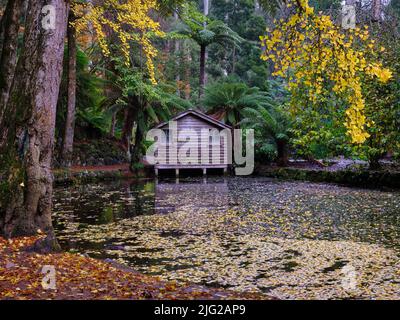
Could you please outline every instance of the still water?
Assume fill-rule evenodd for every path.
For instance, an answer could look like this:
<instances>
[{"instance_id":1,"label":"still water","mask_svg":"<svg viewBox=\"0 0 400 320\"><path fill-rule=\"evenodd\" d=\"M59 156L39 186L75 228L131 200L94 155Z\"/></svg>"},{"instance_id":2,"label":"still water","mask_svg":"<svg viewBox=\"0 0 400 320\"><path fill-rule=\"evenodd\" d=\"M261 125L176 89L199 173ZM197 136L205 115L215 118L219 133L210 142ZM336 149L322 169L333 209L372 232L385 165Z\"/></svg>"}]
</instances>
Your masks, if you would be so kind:
<instances>
[{"instance_id":1,"label":"still water","mask_svg":"<svg viewBox=\"0 0 400 320\"><path fill-rule=\"evenodd\" d=\"M400 192L355 189L333 185L302 182L285 182L267 178L209 177L174 180L160 180L124 181L63 187L55 190L55 209L54 222L60 242L65 249L85 253L95 258L113 259L144 273L158 276L162 279L193 282L210 286L226 287L233 290L262 292L284 299L375 298L400 298Z\"/></svg>"}]
</instances>

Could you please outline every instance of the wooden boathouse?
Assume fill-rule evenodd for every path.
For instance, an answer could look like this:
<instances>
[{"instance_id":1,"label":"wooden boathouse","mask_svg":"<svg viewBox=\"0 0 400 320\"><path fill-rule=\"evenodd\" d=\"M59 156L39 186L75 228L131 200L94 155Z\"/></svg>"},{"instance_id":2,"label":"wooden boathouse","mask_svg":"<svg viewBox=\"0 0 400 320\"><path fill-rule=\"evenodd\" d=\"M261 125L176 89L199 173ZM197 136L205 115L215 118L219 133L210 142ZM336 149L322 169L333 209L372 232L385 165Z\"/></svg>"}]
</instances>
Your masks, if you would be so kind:
<instances>
[{"instance_id":1,"label":"wooden boathouse","mask_svg":"<svg viewBox=\"0 0 400 320\"><path fill-rule=\"evenodd\" d=\"M204 113L191 109L180 113L175 116L167 122L161 123L154 128L164 130L166 137L166 148L165 157L161 162L154 164L155 174L158 175L159 170L174 169L177 176L179 175L179 171L184 169L197 170L202 170L204 175L207 174L207 169L221 169L225 174L229 168L231 155L228 154L230 149L227 146L227 138L222 138L214 139L211 135L207 138L208 146L205 156L204 151L200 147L201 145L200 140L206 129L215 134L224 131L225 136L229 132L230 139L232 127ZM196 147L198 151L194 156L189 156L190 160L183 163L176 157L172 157L169 151L171 147L171 143L170 130L169 126L172 121L176 127L178 136L182 131L187 132L188 130L195 131L199 137L197 143ZM178 150L184 144L188 145L188 141L177 141L176 145ZM208 161L204 161L206 157Z\"/></svg>"}]
</instances>

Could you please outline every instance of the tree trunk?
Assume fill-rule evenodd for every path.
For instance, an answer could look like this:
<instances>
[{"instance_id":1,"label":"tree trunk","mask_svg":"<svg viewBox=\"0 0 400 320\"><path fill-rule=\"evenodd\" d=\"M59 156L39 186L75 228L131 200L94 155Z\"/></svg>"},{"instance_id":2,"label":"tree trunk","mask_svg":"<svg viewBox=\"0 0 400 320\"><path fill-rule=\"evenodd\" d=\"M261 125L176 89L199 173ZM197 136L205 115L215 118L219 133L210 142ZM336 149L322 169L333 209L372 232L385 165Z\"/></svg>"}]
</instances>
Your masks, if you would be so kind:
<instances>
[{"instance_id":1,"label":"tree trunk","mask_svg":"<svg viewBox=\"0 0 400 320\"><path fill-rule=\"evenodd\" d=\"M135 119L135 112L134 108L136 107L128 106L130 107L126 110L124 119L124 123L122 131L121 141L123 145L126 149L128 152L130 149L130 144L132 136L132 130L134 125Z\"/></svg>"},{"instance_id":2,"label":"tree trunk","mask_svg":"<svg viewBox=\"0 0 400 320\"><path fill-rule=\"evenodd\" d=\"M175 68L176 66L176 75L175 79L177 86L177 95L180 96L180 79L181 81L180 73L180 69L181 57L179 56L180 50L180 40L176 38L175 43L174 53L175 55L176 63ZM174 18L175 22L177 22L179 17L177 12L174 12Z\"/></svg>"},{"instance_id":3,"label":"tree trunk","mask_svg":"<svg viewBox=\"0 0 400 320\"><path fill-rule=\"evenodd\" d=\"M203 0L203 14L206 16L208 16L209 12L209 0Z\"/></svg>"},{"instance_id":4,"label":"tree trunk","mask_svg":"<svg viewBox=\"0 0 400 320\"><path fill-rule=\"evenodd\" d=\"M72 160L73 149L74 135L75 123L76 103L76 70L77 56L76 35L76 31L74 27L70 24L74 19L73 13L70 11L69 22L67 31L68 45L68 81L67 96L68 94L67 103L67 113L66 117L64 135L61 158L63 166L70 167Z\"/></svg>"},{"instance_id":5,"label":"tree trunk","mask_svg":"<svg viewBox=\"0 0 400 320\"><path fill-rule=\"evenodd\" d=\"M202 45L201 44L200 51L200 71L199 90L199 100L203 97L205 84L205 73L206 55L206 46Z\"/></svg>"},{"instance_id":6,"label":"tree trunk","mask_svg":"<svg viewBox=\"0 0 400 320\"><path fill-rule=\"evenodd\" d=\"M142 156L142 142L144 137L144 133L137 125L137 129L136 131L134 144L132 144L131 153L131 165L130 167L131 171L137 173L138 169L137 163L138 164L139 164L141 160Z\"/></svg>"},{"instance_id":7,"label":"tree trunk","mask_svg":"<svg viewBox=\"0 0 400 320\"><path fill-rule=\"evenodd\" d=\"M105 95L107 98L109 105L113 105L121 93L115 86L114 84L116 81L115 77L116 71L115 62L108 57L104 57L106 60L106 68L105 77L107 81L104 90ZM109 133L110 137L115 137L115 133L117 122L117 117L118 111L113 111L112 115ZM114 37L114 33L110 33L110 37Z\"/></svg>"},{"instance_id":8,"label":"tree trunk","mask_svg":"<svg viewBox=\"0 0 400 320\"><path fill-rule=\"evenodd\" d=\"M180 66L181 60L179 56L178 57L180 50L180 44L179 40L175 40L175 47L174 52L175 50L176 64L176 74L175 81L177 85L177 92L176 92L179 97L181 96L180 91L181 80L180 71Z\"/></svg>"},{"instance_id":9,"label":"tree trunk","mask_svg":"<svg viewBox=\"0 0 400 320\"><path fill-rule=\"evenodd\" d=\"M139 96L131 96L129 102L129 108L130 112L129 117L130 122L132 119L131 133L133 128L133 124L136 123L136 127L134 141L129 144L130 160L130 171L137 173L138 169L138 165L141 159L142 144L144 136L143 127L142 129L138 122L144 122L144 119L139 118L142 116L143 118L144 111L140 109L144 107L140 100Z\"/></svg>"},{"instance_id":10,"label":"tree trunk","mask_svg":"<svg viewBox=\"0 0 400 320\"><path fill-rule=\"evenodd\" d=\"M199 92L199 100L201 100L203 96L204 92L204 88L207 80L206 77L206 70L205 70L207 58L207 53L206 46L201 44L200 49L200 71ZM209 13L209 0L203 0L203 15L207 17ZM203 24L204 29L206 29L207 25L207 24L206 20Z\"/></svg>"},{"instance_id":11,"label":"tree trunk","mask_svg":"<svg viewBox=\"0 0 400 320\"><path fill-rule=\"evenodd\" d=\"M20 25L19 20L23 11L23 0L8 0L2 21L4 37L0 60L0 123L8 100L17 61L18 33Z\"/></svg>"},{"instance_id":12,"label":"tree trunk","mask_svg":"<svg viewBox=\"0 0 400 320\"><path fill-rule=\"evenodd\" d=\"M5 18L4 18L5 16L4 11L0 18L0 39L3 39L4 33L4 22ZM0 54L2 50L2 41L0 41Z\"/></svg>"},{"instance_id":13,"label":"tree trunk","mask_svg":"<svg viewBox=\"0 0 400 320\"><path fill-rule=\"evenodd\" d=\"M3 193L0 198L0 232L7 237L22 235L35 235L39 229L49 234L54 234L51 220L52 204L52 188L53 178L51 166L54 143L55 119L58 94L61 78L64 47L64 40L67 26L68 6L64 0L30 0L29 5L23 47L17 66L14 80L3 120L0 124L0 165L1 189ZM42 8L46 5L52 5L55 9L55 28L46 30L42 26Z\"/></svg>"},{"instance_id":14,"label":"tree trunk","mask_svg":"<svg viewBox=\"0 0 400 320\"><path fill-rule=\"evenodd\" d=\"M287 147L287 143L286 141L278 140L277 143L277 151L278 155L277 158L277 162L278 166L282 166L284 167L288 165L288 156Z\"/></svg>"},{"instance_id":15,"label":"tree trunk","mask_svg":"<svg viewBox=\"0 0 400 320\"><path fill-rule=\"evenodd\" d=\"M184 78L185 84L185 98L186 100L190 100L191 92L190 80L191 74L191 65L192 60L189 46L188 42L184 40L185 61L185 74L184 72L185 80Z\"/></svg>"}]
</instances>

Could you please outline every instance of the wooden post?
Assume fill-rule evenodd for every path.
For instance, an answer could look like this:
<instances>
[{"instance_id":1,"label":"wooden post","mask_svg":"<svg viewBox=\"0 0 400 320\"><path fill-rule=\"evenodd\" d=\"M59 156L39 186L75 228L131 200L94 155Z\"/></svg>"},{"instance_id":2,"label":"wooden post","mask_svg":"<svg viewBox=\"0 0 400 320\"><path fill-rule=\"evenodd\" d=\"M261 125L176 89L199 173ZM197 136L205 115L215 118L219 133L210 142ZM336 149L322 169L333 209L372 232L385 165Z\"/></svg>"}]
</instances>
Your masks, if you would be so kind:
<instances>
[{"instance_id":1,"label":"wooden post","mask_svg":"<svg viewBox=\"0 0 400 320\"><path fill-rule=\"evenodd\" d=\"M205 176L207 173L207 168L203 168L203 175Z\"/></svg>"},{"instance_id":2,"label":"wooden post","mask_svg":"<svg viewBox=\"0 0 400 320\"><path fill-rule=\"evenodd\" d=\"M158 177L158 168L155 168L155 176Z\"/></svg>"},{"instance_id":3,"label":"wooden post","mask_svg":"<svg viewBox=\"0 0 400 320\"><path fill-rule=\"evenodd\" d=\"M224 175L227 175L227 169L226 166L223 170Z\"/></svg>"},{"instance_id":4,"label":"wooden post","mask_svg":"<svg viewBox=\"0 0 400 320\"><path fill-rule=\"evenodd\" d=\"M175 170L176 177L179 177L179 170L177 167Z\"/></svg>"}]
</instances>

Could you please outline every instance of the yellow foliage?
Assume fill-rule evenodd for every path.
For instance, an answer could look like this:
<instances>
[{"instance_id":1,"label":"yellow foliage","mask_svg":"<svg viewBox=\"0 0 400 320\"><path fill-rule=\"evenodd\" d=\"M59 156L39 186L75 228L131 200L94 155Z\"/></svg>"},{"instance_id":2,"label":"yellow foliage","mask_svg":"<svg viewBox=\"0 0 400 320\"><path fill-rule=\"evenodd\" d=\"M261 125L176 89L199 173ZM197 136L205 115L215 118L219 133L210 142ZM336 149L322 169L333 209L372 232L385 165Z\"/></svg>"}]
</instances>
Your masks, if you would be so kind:
<instances>
[{"instance_id":1,"label":"yellow foliage","mask_svg":"<svg viewBox=\"0 0 400 320\"><path fill-rule=\"evenodd\" d=\"M349 106L346 112L346 120L344 124L353 143L362 144L369 136L365 128L368 123L364 113L365 102L362 95L361 76L364 74L368 76L375 76L380 81L385 83L391 79L393 73L388 69L383 67L381 63L377 62L377 53L384 51L383 47L377 48L374 40L369 40L368 28L344 30L334 24L329 16L321 14L315 14L313 8L309 6L308 0L290 0L287 6L295 8L292 15L285 21L280 21L272 31L267 31L268 35L260 37L262 44L266 49L261 56L263 60L272 60L275 65L274 75L289 78L288 88L292 91L298 89L300 85L308 88L310 101L314 103L320 100L324 93L329 94L331 89L327 89L326 83L333 84L333 92L346 98Z\"/></svg>"},{"instance_id":2,"label":"yellow foliage","mask_svg":"<svg viewBox=\"0 0 400 320\"><path fill-rule=\"evenodd\" d=\"M118 36L120 48L128 66L129 60L130 42L138 42L142 47L151 81L156 83L153 60L157 53L157 51L150 41L152 34L161 37L165 34L161 31L159 23L154 21L149 15L149 11L157 9L157 0L104 0L101 5L89 3L84 5L76 3L73 7L73 11L78 18L74 23L78 34L90 26L96 33L98 42L105 56L110 55L109 44L105 30L108 28Z\"/></svg>"}]
</instances>

